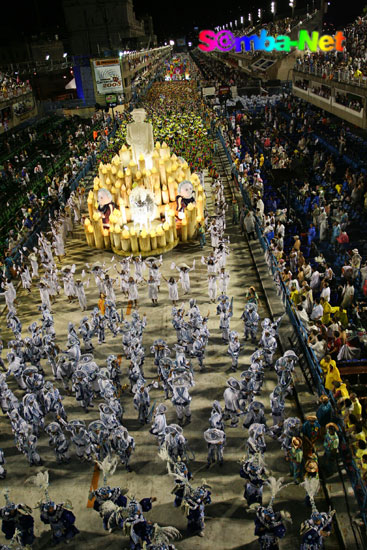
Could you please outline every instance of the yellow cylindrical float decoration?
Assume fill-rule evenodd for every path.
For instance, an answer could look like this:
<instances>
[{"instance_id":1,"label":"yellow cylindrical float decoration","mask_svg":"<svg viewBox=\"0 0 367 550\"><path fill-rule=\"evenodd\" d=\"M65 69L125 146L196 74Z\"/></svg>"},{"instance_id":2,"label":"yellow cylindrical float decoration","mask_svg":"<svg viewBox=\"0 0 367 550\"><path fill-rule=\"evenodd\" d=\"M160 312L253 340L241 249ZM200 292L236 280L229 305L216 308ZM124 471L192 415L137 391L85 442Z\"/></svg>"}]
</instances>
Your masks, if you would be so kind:
<instances>
[{"instance_id":1,"label":"yellow cylindrical float decoration","mask_svg":"<svg viewBox=\"0 0 367 550\"><path fill-rule=\"evenodd\" d=\"M146 188L151 191L153 190L152 179L152 174L150 170L147 170L144 176L144 183Z\"/></svg>"},{"instance_id":2,"label":"yellow cylindrical float decoration","mask_svg":"<svg viewBox=\"0 0 367 550\"><path fill-rule=\"evenodd\" d=\"M183 170L179 169L180 170L176 171L176 178L175 178L178 183L179 183L189 178L186 178L185 173Z\"/></svg>"},{"instance_id":3,"label":"yellow cylindrical float decoration","mask_svg":"<svg viewBox=\"0 0 367 550\"><path fill-rule=\"evenodd\" d=\"M138 159L139 169L141 172L146 169L145 159L143 154L141 154Z\"/></svg>"},{"instance_id":4,"label":"yellow cylindrical float decoration","mask_svg":"<svg viewBox=\"0 0 367 550\"><path fill-rule=\"evenodd\" d=\"M185 179L190 179L191 173L190 174L190 169L187 163L186 162L182 165L181 169L184 171L185 177Z\"/></svg>"},{"instance_id":5,"label":"yellow cylindrical float decoration","mask_svg":"<svg viewBox=\"0 0 367 550\"><path fill-rule=\"evenodd\" d=\"M90 224L86 227L85 231L86 235L87 243L89 247L94 248L95 246L94 232L92 224Z\"/></svg>"},{"instance_id":6,"label":"yellow cylindrical float decoration","mask_svg":"<svg viewBox=\"0 0 367 550\"><path fill-rule=\"evenodd\" d=\"M121 213L121 220L123 225L127 223L127 218L125 206L124 201L122 198L120 198L119 203L119 209Z\"/></svg>"},{"instance_id":7,"label":"yellow cylindrical float decoration","mask_svg":"<svg viewBox=\"0 0 367 550\"><path fill-rule=\"evenodd\" d=\"M167 158L165 159L164 159L166 170L167 172L167 170L171 170L172 165L172 161L171 158Z\"/></svg>"},{"instance_id":8,"label":"yellow cylindrical float decoration","mask_svg":"<svg viewBox=\"0 0 367 550\"><path fill-rule=\"evenodd\" d=\"M123 145L119 152L120 154L121 161L124 167L126 167L128 166L131 159L131 154L130 150L125 146L127 145Z\"/></svg>"},{"instance_id":9,"label":"yellow cylindrical float decoration","mask_svg":"<svg viewBox=\"0 0 367 550\"><path fill-rule=\"evenodd\" d=\"M116 180L117 176L117 171L118 171L115 165L114 164L111 168L111 174L110 179L111 177L111 182L113 185Z\"/></svg>"},{"instance_id":10,"label":"yellow cylindrical float decoration","mask_svg":"<svg viewBox=\"0 0 367 550\"><path fill-rule=\"evenodd\" d=\"M151 249L151 250L155 250L157 247L157 239L156 232L152 230L150 233Z\"/></svg>"},{"instance_id":11,"label":"yellow cylindrical float decoration","mask_svg":"<svg viewBox=\"0 0 367 550\"><path fill-rule=\"evenodd\" d=\"M204 216L204 210L203 197L202 195L198 195L196 202L197 216L200 216L198 217L203 218Z\"/></svg>"},{"instance_id":12,"label":"yellow cylindrical float decoration","mask_svg":"<svg viewBox=\"0 0 367 550\"><path fill-rule=\"evenodd\" d=\"M188 222L187 227L188 225L188 239L192 239L194 237L196 229L196 208L194 204L195 203L189 203L186 209L187 219L188 217Z\"/></svg>"},{"instance_id":13,"label":"yellow cylindrical float decoration","mask_svg":"<svg viewBox=\"0 0 367 550\"><path fill-rule=\"evenodd\" d=\"M156 232L157 236L157 243L159 248L163 248L167 245L165 232L161 225L159 226Z\"/></svg>"},{"instance_id":14,"label":"yellow cylindrical float decoration","mask_svg":"<svg viewBox=\"0 0 367 550\"><path fill-rule=\"evenodd\" d=\"M153 167L155 167L158 172L159 170L159 162L160 158L159 154L157 150L154 150L152 155Z\"/></svg>"},{"instance_id":15,"label":"yellow cylindrical float decoration","mask_svg":"<svg viewBox=\"0 0 367 550\"><path fill-rule=\"evenodd\" d=\"M149 252L151 249L150 235L144 228L140 233L139 237L139 241L140 251L145 252Z\"/></svg>"},{"instance_id":16,"label":"yellow cylindrical float decoration","mask_svg":"<svg viewBox=\"0 0 367 550\"><path fill-rule=\"evenodd\" d=\"M174 240L173 234L173 230L168 221L167 221L163 224L163 228L165 232L166 242L168 243L172 243Z\"/></svg>"},{"instance_id":17,"label":"yellow cylindrical float decoration","mask_svg":"<svg viewBox=\"0 0 367 550\"><path fill-rule=\"evenodd\" d=\"M106 185L105 184L106 177L107 173L107 169L106 166L103 166L101 171L99 173L99 181L102 186Z\"/></svg>"},{"instance_id":18,"label":"yellow cylindrical float decoration","mask_svg":"<svg viewBox=\"0 0 367 550\"><path fill-rule=\"evenodd\" d=\"M128 167L125 173L125 181L126 189L131 189L132 183L132 174L130 169Z\"/></svg>"},{"instance_id":19,"label":"yellow cylindrical float decoration","mask_svg":"<svg viewBox=\"0 0 367 550\"><path fill-rule=\"evenodd\" d=\"M159 161L159 171L161 184L164 185L167 183L167 179L165 165L163 160L161 158Z\"/></svg>"},{"instance_id":20,"label":"yellow cylindrical float decoration","mask_svg":"<svg viewBox=\"0 0 367 550\"><path fill-rule=\"evenodd\" d=\"M125 185L122 185L120 193L121 197L121 201L122 200L125 207L127 206L128 202L127 191Z\"/></svg>"},{"instance_id":21,"label":"yellow cylindrical float decoration","mask_svg":"<svg viewBox=\"0 0 367 550\"><path fill-rule=\"evenodd\" d=\"M160 185L159 173L157 169L158 168L153 167L151 173L151 177L152 185L153 189L154 189L156 185Z\"/></svg>"},{"instance_id":22,"label":"yellow cylindrical float decoration","mask_svg":"<svg viewBox=\"0 0 367 550\"><path fill-rule=\"evenodd\" d=\"M140 185L141 185L142 182L143 184L142 175L140 171L137 171L137 172L134 179L134 183Z\"/></svg>"},{"instance_id":23,"label":"yellow cylindrical float decoration","mask_svg":"<svg viewBox=\"0 0 367 550\"><path fill-rule=\"evenodd\" d=\"M121 238L121 247L124 252L129 252L131 249L130 233L129 232L126 228L122 231Z\"/></svg>"},{"instance_id":24,"label":"yellow cylindrical float decoration","mask_svg":"<svg viewBox=\"0 0 367 550\"><path fill-rule=\"evenodd\" d=\"M94 197L93 192L94 191L90 190L88 196L87 202L88 210L88 214L91 219L93 215L93 207Z\"/></svg>"},{"instance_id":25,"label":"yellow cylindrical float decoration","mask_svg":"<svg viewBox=\"0 0 367 550\"><path fill-rule=\"evenodd\" d=\"M130 230L130 237L131 249L133 253L137 253L139 251L138 238L134 228L132 227Z\"/></svg>"},{"instance_id":26,"label":"yellow cylindrical float decoration","mask_svg":"<svg viewBox=\"0 0 367 550\"><path fill-rule=\"evenodd\" d=\"M170 149L166 143L164 141L160 150L160 155L162 159L164 159L169 158L170 154Z\"/></svg>"},{"instance_id":27,"label":"yellow cylindrical float decoration","mask_svg":"<svg viewBox=\"0 0 367 550\"><path fill-rule=\"evenodd\" d=\"M135 176L137 171L138 171L138 167L134 160L131 160L129 164L129 168L133 177Z\"/></svg>"},{"instance_id":28,"label":"yellow cylindrical float decoration","mask_svg":"<svg viewBox=\"0 0 367 550\"><path fill-rule=\"evenodd\" d=\"M173 235L175 240L177 239L177 231L176 224L175 215L174 211L170 210L169 215L169 222L172 227L173 231Z\"/></svg>"},{"instance_id":29,"label":"yellow cylindrical float decoration","mask_svg":"<svg viewBox=\"0 0 367 550\"><path fill-rule=\"evenodd\" d=\"M188 232L187 221L186 217L182 219L181 226L181 240L182 242L186 242L188 237Z\"/></svg>"},{"instance_id":30,"label":"yellow cylindrical float decoration","mask_svg":"<svg viewBox=\"0 0 367 550\"><path fill-rule=\"evenodd\" d=\"M114 226L113 235L113 244L115 249L120 250L121 248L121 228L118 224Z\"/></svg>"},{"instance_id":31,"label":"yellow cylindrical float decoration","mask_svg":"<svg viewBox=\"0 0 367 550\"><path fill-rule=\"evenodd\" d=\"M94 178L93 193L95 203L98 199L98 193L100 182L99 178Z\"/></svg>"},{"instance_id":32,"label":"yellow cylindrical float decoration","mask_svg":"<svg viewBox=\"0 0 367 550\"><path fill-rule=\"evenodd\" d=\"M106 249L111 249L110 242L109 230L105 228L105 229L102 230L103 237L104 243L104 248Z\"/></svg>"},{"instance_id":33,"label":"yellow cylindrical float decoration","mask_svg":"<svg viewBox=\"0 0 367 550\"><path fill-rule=\"evenodd\" d=\"M168 190L166 185L163 185L162 188L162 200L163 204L168 204L169 202L169 195Z\"/></svg>"},{"instance_id":34,"label":"yellow cylindrical float decoration","mask_svg":"<svg viewBox=\"0 0 367 550\"><path fill-rule=\"evenodd\" d=\"M159 183L156 183L154 187L154 191L155 203L158 207L159 206L162 204L162 200L161 189Z\"/></svg>"},{"instance_id":35,"label":"yellow cylindrical float decoration","mask_svg":"<svg viewBox=\"0 0 367 550\"><path fill-rule=\"evenodd\" d=\"M174 184L174 180L171 176L170 178L169 176L167 184L168 183L169 198L170 202L171 202L175 201L176 197L175 189Z\"/></svg>"},{"instance_id":36,"label":"yellow cylindrical float decoration","mask_svg":"<svg viewBox=\"0 0 367 550\"><path fill-rule=\"evenodd\" d=\"M177 174L180 169L179 168L178 164L175 162L173 162L171 168L171 174L174 179L176 179Z\"/></svg>"},{"instance_id":37,"label":"yellow cylindrical float decoration","mask_svg":"<svg viewBox=\"0 0 367 550\"><path fill-rule=\"evenodd\" d=\"M121 179L117 179L115 183L116 196L116 200L115 203L118 204L118 202L121 196L121 191L122 183Z\"/></svg>"},{"instance_id":38,"label":"yellow cylindrical float decoration","mask_svg":"<svg viewBox=\"0 0 367 550\"><path fill-rule=\"evenodd\" d=\"M95 244L97 249L103 249L104 247L104 241L102 231L103 227L102 226L102 222L100 213L96 211L93 215L92 222L94 234Z\"/></svg>"}]
</instances>

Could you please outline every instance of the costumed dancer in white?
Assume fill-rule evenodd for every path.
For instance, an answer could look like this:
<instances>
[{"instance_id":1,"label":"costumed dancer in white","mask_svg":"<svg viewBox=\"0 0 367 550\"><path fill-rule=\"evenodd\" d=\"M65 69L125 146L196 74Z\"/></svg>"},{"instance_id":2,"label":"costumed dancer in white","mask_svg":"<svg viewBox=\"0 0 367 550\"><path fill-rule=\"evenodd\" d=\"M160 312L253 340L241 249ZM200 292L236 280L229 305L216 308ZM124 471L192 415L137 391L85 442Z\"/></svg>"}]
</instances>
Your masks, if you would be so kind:
<instances>
[{"instance_id":1,"label":"costumed dancer in white","mask_svg":"<svg viewBox=\"0 0 367 550\"><path fill-rule=\"evenodd\" d=\"M190 291L190 272L194 270L195 268L195 261L194 259L192 268L191 268L186 264L180 264L178 267L173 261L171 265L171 270L176 268L179 273L180 281L182 289L184 293L184 294L188 294Z\"/></svg>"}]
</instances>

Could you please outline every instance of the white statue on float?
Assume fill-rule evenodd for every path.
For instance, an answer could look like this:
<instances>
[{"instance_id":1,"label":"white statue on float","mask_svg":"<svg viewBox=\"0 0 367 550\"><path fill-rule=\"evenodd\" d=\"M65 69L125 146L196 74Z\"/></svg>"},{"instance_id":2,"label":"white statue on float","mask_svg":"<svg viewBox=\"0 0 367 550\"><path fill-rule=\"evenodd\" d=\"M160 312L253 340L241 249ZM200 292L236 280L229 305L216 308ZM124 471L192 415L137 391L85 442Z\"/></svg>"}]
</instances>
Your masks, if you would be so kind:
<instances>
[{"instance_id":1,"label":"white statue on float","mask_svg":"<svg viewBox=\"0 0 367 550\"><path fill-rule=\"evenodd\" d=\"M127 132L126 141L132 147L133 159L139 166L139 159L140 155L144 155L146 169L152 169L152 155L154 147L153 129L152 124L143 121L146 119L146 111L142 108L135 109L131 112L134 122L127 124Z\"/></svg>"},{"instance_id":2,"label":"white statue on float","mask_svg":"<svg viewBox=\"0 0 367 550\"><path fill-rule=\"evenodd\" d=\"M152 221L156 218L156 206L154 200L154 194L150 191L142 187L135 187L131 192L129 197L131 216L135 229L137 226L140 231L144 228L148 231L150 230Z\"/></svg>"}]
</instances>

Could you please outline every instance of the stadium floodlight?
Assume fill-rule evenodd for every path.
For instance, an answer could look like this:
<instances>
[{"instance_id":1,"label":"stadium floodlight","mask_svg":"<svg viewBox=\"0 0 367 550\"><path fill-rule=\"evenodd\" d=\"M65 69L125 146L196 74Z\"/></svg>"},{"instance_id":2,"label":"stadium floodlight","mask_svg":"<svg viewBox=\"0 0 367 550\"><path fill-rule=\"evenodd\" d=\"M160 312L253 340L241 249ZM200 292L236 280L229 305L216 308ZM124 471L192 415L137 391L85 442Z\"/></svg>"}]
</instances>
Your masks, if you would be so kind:
<instances>
[{"instance_id":1,"label":"stadium floodlight","mask_svg":"<svg viewBox=\"0 0 367 550\"><path fill-rule=\"evenodd\" d=\"M241 16L240 21L241 24L244 24L244 18L245 17Z\"/></svg>"},{"instance_id":2,"label":"stadium floodlight","mask_svg":"<svg viewBox=\"0 0 367 550\"><path fill-rule=\"evenodd\" d=\"M271 12L274 16L276 10L276 6L274 1L272 2L271 3Z\"/></svg>"},{"instance_id":3,"label":"stadium floodlight","mask_svg":"<svg viewBox=\"0 0 367 550\"><path fill-rule=\"evenodd\" d=\"M50 59L50 55L48 53L45 58L46 62L47 61Z\"/></svg>"},{"instance_id":4,"label":"stadium floodlight","mask_svg":"<svg viewBox=\"0 0 367 550\"><path fill-rule=\"evenodd\" d=\"M63 58L66 58L68 54L67 53L66 51L63 55Z\"/></svg>"},{"instance_id":5,"label":"stadium floodlight","mask_svg":"<svg viewBox=\"0 0 367 550\"><path fill-rule=\"evenodd\" d=\"M252 14L250 13L249 12L248 17L249 22L252 22Z\"/></svg>"},{"instance_id":6,"label":"stadium floodlight","mask_svg":"<svg viewBox=\"0 0 367 550\"><path fill-rule=\"evenodd\" d=\"M170 46L174 46L175 44L174 40L170 40L169 42Z\"/></svg>"},{"instance_id":7,"label":"stadium floodlight","mask_svg":"<svg viewBox=\"0 0 367 550\"><path fill-rule=\"evenodd\" d=\"M260 7L258 10L258 17L261 21L262 14L262 10Z\"/></svg>"}]
</instances>

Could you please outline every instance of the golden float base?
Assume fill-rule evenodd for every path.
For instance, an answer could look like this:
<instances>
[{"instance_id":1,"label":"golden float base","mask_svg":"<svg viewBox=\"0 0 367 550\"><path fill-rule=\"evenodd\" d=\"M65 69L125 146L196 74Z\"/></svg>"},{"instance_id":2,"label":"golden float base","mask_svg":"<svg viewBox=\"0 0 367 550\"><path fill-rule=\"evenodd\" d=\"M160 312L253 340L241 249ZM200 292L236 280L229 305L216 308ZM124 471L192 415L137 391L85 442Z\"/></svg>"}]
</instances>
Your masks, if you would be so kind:
<instances>
[{"instance_id":1,"label":"golden float base","mask_svg":"<svg viewBox=\"0 0 367 550\"><path fill-rule=\"evenodd\" d=\"M130 256L137 256L146 257L158 255L163 254L171 250L177 246L179 242L180 242L178 238L164 247L158 247L152 250L144 252L145 251L140 251L133 253L131 250L127 252L121 249L117 249L112 246L111 245L111 249L115 254L127 257Z\"/></svg>"}]
</instances>

